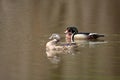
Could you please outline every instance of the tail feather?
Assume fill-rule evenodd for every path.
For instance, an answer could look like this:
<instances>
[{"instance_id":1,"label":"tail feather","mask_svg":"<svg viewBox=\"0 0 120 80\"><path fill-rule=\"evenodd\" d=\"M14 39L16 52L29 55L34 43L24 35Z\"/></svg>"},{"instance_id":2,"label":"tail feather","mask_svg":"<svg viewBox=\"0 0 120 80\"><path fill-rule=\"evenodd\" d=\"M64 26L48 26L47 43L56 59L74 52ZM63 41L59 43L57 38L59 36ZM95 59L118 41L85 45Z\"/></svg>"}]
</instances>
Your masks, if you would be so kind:
<instances>
[{"instance_id":1,"label":"tail feather","mask_svg":"<svg viewBox=\"0 0 120 80\"><path fill-rule=\"evenodd\" d=\"M89 34L90 38L96 39L100 37L104 37L104 34L92 33Z\"/></svg>"}]
</instances>

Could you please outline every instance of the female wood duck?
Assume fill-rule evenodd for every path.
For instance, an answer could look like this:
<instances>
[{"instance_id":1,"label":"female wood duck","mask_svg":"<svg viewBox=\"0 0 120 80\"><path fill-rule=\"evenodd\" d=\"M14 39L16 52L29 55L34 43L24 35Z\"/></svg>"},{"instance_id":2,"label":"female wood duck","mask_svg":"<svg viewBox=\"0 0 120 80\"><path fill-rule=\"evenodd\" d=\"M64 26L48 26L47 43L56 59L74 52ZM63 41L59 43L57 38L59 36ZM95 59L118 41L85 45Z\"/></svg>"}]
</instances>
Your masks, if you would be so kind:
<instances>
[{"instance_id":1,"label":"female wood duck","mask_svg":"<svg viewBox=\"0 0 120 80\"><path fill-rule=\"evenodd\" d=\"M46 43L46 53L48 57L52 57L54 55L59 54L64 52L65 53L70 53L73 48L77 46L76 45L75 43L67 44L69 43L63 44L59 44L59 42L61 38L59 35L60 34L53 34L49 37L50 41Z\"/></svg>"},{"instance_id":2,"label":"female wood duck","mask_svg":"<svg viewBox=\"0 0 120 80\"><path fill-rule=\"evenodd\" d=\"M95 40L99 38L100 37L104 37L104 35L103 34L93 33L79 32L78 33L78 29L75 27L67 27L64 33L66 34L66 41L69 42L74 42L74 40Z\"/></svg>"},{"instance_id":3,"label":"female wood duck","mask_svg":"<svg viewBox=\"0 0 120 80\"><path fill-rule=\"evenodd\" d=\"M59 46L57 46L58 41L59 43L60 37L58 34L53 34L49 37L50 41L48 42L47 42L46 46L46 50L54 50L58 49Z\"/></svg>"}]
</instances>

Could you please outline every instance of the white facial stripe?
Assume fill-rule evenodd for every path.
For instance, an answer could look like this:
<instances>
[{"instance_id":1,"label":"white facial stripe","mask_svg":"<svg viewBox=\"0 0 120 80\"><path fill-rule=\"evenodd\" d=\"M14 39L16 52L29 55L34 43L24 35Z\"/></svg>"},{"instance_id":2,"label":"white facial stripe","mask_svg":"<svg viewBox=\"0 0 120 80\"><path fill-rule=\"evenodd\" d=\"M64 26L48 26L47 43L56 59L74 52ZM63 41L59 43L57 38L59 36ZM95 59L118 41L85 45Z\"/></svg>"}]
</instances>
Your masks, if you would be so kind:
<instances>
[{"instance_id":1,"label":"white facial stripe","mask_svg":"<svg viewBox=\"0 0 120 80\"><path fill-rule=\"evenodd\" d=\"M64 33L66 33L64 34L68 33L68 31L67 29Z\"/></svg>"}]
</instances>

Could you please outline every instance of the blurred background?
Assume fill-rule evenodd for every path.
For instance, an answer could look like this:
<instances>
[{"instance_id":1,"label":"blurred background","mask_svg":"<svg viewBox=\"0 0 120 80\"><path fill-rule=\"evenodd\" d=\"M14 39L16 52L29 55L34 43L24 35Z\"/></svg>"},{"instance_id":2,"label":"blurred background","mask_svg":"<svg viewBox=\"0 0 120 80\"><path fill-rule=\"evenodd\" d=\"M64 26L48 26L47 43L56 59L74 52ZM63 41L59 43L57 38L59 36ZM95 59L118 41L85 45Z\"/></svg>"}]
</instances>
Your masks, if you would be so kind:
<instances>
[{"instance_id":1,"label":"blurred background","mask_svg":"<svg viewBox=\"0 0 120 80\"><path fill-rule=\"evenodd\" d=\"M120 80L120 45L120 18L120 0L0 0L0 79L3 80L59 80L91 80L89 79L96 80ZM64 29L69 26L75 26L82 32L94 32L101 33L106 35L105 39L109 43L92 48L86 47L82 48L77 52L78 54L74 56L68 55L62 56L62 60L59 64L55 65L50 63L46 56L45 49L45 45L48 40L48 37L53 33L58 33L62 36L64 41Z\"/></svg>"}]
</instances>

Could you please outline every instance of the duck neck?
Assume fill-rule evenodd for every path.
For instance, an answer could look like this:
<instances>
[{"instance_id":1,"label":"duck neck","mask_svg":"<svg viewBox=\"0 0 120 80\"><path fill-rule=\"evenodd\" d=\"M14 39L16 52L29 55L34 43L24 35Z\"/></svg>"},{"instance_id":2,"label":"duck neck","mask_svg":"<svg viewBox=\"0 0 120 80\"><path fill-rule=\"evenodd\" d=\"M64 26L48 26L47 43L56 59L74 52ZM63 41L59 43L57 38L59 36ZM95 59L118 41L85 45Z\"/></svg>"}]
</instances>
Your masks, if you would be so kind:
<instances>
[{"instance_id":1,"label":"duck neck","mask_svg":"<svg viewBox=\"0 0 120 80\"><path fill-rule=\"evenodd\" d=\"M59 41L60 40L55 39L51 40L55 43L53 44L57 44Z\"/></svg>"},{"instance_id":2,"label":"duck neck","mask_svg":"<svg viewBox=\"0 0 120 80\"><path fill-rule=\"evenodd\" d=\"M77 33L74 32L71 36L71 42L74 42L74 35Z\"/></svg>"}]
</instances>

